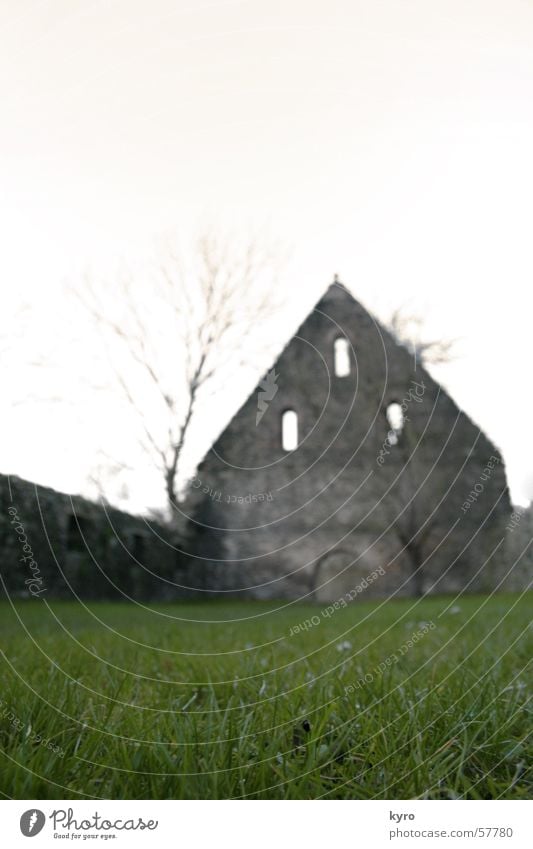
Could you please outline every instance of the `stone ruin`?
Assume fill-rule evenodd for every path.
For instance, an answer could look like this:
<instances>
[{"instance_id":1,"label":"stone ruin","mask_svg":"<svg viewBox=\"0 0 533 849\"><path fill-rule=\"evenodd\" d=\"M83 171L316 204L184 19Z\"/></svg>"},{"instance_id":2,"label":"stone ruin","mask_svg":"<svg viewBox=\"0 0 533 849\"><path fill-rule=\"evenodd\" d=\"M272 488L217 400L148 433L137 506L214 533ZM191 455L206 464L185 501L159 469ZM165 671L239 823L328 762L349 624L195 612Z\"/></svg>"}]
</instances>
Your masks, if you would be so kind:
<instances>
[{"instance_id":1,"label":"stone ruin","mask_svg":"<svg viewBox=\"0 0 533 849\"><path fill-rule=\"evenodd\" d=\"M170 601L177 598L228 596L343 603L363 598L492 591L509 586L505 539L511 512L503 461L497 448L405 348L337 282L329 288L203 460L191 482L183 512L191 518L178 535L153 521L17 479L0 475L0 543L2 580L9 596L42 596L41 585L49 597Z\"/></svg>"},{"instance_id":2,"label":"stone ruin","mask_svg":"<svg viewBox=\"0 0 533 849\"><path fill-rule=\"evenodd\" d=\"M176 549L167 529L142 517L135 517L102 503L98 504L78 496L72 496L11 476L0 475L0 574L5 592L10 598L29 597L45 599L54 598L94 600L154 600L165 601L190 595L186 588L186 562Z\"/></svg>"},{"instance_id":3,"label":"stone ruin","mask_svg":"<svg viewBox=\"0 0 533 849\"><path fill-rule=\"evenodd\" d=\"M199 467L191 485L190 505L194 504L196 566L190 571L198 587L208 592L263 599L278 598L324 601L357 597L363 585L365 598L491 591L503 584L506 571L503 542L511 508L503 462L500 452L424 368L340 283L334 283L319 301L258 386L221 434Z\"/></svg>"}]
</instances>

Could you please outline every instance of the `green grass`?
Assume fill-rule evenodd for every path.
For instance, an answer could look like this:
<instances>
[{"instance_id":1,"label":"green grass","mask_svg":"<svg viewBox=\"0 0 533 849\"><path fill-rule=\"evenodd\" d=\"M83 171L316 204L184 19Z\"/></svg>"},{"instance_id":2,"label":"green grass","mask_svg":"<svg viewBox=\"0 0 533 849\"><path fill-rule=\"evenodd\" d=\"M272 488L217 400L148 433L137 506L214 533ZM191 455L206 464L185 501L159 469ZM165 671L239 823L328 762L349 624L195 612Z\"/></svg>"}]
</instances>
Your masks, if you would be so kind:
<instances>
[{"instance_id":1,"label":"green grass","mask_svg":"<svg viewBox=\"0 0 533 849\"><path fill-rule=\"evenodd\" d=\"M533 784L529 733L533 727L527 668L532 656L531 597L508 596L356 603L325 618L320 606L250 602L181 603L145 609L128 604L27 601L0 604L0 791L8 798L282 798L287 799L530 798ZM401 648L423 622L436 624L402 655ZM320 623L291 637L291 627L315 615ZM352 686L365 675L372 680L359 687Z\"/></svg>"}]
</instances>

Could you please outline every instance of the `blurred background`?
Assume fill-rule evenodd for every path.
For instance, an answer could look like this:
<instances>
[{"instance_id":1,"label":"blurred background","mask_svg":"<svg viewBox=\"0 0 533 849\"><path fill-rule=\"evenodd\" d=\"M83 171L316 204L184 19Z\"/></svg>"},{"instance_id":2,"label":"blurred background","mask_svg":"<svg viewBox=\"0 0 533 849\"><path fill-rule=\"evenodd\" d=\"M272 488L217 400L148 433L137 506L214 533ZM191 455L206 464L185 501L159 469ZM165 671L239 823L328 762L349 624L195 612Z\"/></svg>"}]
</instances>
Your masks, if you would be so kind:
<instances>
[{"instance_id":1,"label":"blurred background","mask_svg":"<svg viewBox=\"0 0 533 849\"><path fill-rule=\"evenodd\" d=\"M513 0L417 0L373 2L188 2L120 0L101 2L19 0L0 5L0 95L1 286L0 345L2 372L0 470L69 492L94 495L102 481L109 500L131 511L143 511L165 503L160 479L132 436L129 411L117 400L101 336L79 297L92 285L100 289L105 316L118 304L117 281L129 279L141 299L153 302L154 282L171 253L182 257L193 294L199 235L207 234L233 258L251 243L269 258L255 292L242 291L250 306L268 291L273 309L256 312L254 347L238 358L213 397L204 397L188 442L182 474L184 480L336 274L362 303L385 322L401 307L427 339L455 340L453 356L428 368L504 453L514 503L527 504L533 496L533 469L526 425L533 420L533 400L526 383L530 365L533 196L533 85L533 6ZM167 365L171 374L175 356L169 334Z\"/></svg>"}]
</instances>

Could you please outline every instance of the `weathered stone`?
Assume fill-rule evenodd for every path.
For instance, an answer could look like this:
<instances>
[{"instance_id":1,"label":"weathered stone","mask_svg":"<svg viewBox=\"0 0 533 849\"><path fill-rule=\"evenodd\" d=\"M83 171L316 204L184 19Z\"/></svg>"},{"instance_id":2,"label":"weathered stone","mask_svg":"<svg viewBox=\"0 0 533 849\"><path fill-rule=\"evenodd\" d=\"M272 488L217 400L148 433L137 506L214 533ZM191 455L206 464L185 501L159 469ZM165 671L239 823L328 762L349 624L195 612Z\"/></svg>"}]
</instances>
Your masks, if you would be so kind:
<instances>
[{"instance_id":1,"label":"weathered stone","mask_svg":"<svg viewBox=\"0 0 533 849\"><path fill-rule=\"evenodd\" d=\"M17 478L0 475L0 571L6 592L13 597L105 599L169 599L191 595L187 582L187 564L174 547L167 530L156 523L131 516L113 508L88 501L78 496L71 496Z\"/></svg>"},{"instance_id":2,"label":"weathered stone","mask_svg":"<svg viewBox=\"0 0 533 849\"><path fill-rule=\"evenodd\" d=\"M330 287L281 354L271 371L234 417L201 464L191 487L190 505L196 501L196 585L213 592L260 598L313 598L320 601L335 600L352 591L380 566L384 572L353 599L495 589L506 571L501 543L511 510L503 462L498 450L430 375L339 283ZM298 415L299 443L295 451L284 451L281 440L282 416L288 409ZM350 373L342 378L334 373L334 347L337 339L346 339L350 347ZM386 408L394 402L403 407L404 428L391 436Z\"/></svg>"}]
</instances>

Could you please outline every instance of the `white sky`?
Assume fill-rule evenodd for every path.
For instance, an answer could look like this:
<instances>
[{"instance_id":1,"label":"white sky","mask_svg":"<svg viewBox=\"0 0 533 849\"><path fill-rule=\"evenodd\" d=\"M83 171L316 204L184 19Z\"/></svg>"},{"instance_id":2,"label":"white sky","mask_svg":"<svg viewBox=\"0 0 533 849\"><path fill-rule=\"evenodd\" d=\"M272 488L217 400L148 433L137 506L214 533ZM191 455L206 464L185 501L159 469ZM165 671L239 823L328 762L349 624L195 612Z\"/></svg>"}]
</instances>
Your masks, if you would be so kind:
<instances>
[{"instance_id":1,"label":"white sky","mask_svg":"<svg viewBox=\"0 0 533 849\"><path fill-rule=\"evenodd\" d=\"M533 393L529 392L533 259L533 3L513 0L346 0L297 0L205 3L175 0L1 0L0 5L0 281L5 325L21 301L36 309L28 350L53 349L56 317L69 324L59 286L88 262L100 265L138 252L161 232L183 232L202 216L237 229L264 225L294 251L285 273L296 316L302 317L336 272L362 302L381 316L405 301L425 316L429 336L461 337L460 359L434 373L503 450L515 501L533 498L533 466L527 428L533 420ZM93 461L100 428L110 426L96 413L68 420L58 406L18 407L0 410L5 433L0 450L0 469L73 491L79 490ZM21 388L15 359L11 364L0 404L7 406L13 390Z\"/></svg>"}]
</instances>

